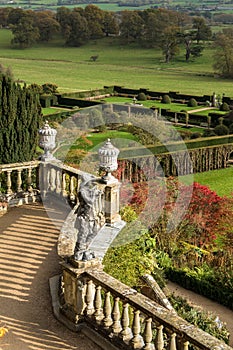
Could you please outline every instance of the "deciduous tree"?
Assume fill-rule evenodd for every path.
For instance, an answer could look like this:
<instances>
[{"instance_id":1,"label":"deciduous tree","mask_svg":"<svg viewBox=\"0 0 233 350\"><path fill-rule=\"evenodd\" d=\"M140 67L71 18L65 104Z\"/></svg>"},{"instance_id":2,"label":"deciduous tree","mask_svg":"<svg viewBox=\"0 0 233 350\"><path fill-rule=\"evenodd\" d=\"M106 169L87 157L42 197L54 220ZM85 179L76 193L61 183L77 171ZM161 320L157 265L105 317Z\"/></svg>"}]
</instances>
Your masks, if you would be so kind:
<instances>
[{"instance_id":1,"label":"deciduous tree","mask_svg":"<svg viewBox=\"0 0 233 350\"><path fill-rule=\"evenodd\" d=\"M72 11L69 16L69 32L67 27L66 38L66 44L70 46L80 46L87 42L90 37L88 23L85 17L80 14L80 13L76 11Z\"/></svg>"},{"instance_id":2,"label":"deciduous tree","mask_svg":"<svg viewBox=\"0 0 233 350\"><path fill-rule=\"evenodd\" d=\"M214 44L214 46L216 49L214 56L214 64L213 66L215 70L223 76L227 78L232 78L233 76L233 30L223 30L222 32L217 35Z\"/></svg>"},{"instance_id":3,"label":"deciduous tree","mask_svg":"<svg viewBox=\"0 0 233 350\"><path fill-rule=\"evenodd\" d=\"M18 48L24 49L30 47L39 40L40 37L39 30L34 24L33 17L26 16L21 18L17 24L11 26L12 34L13 32L14 37L11 42L13 46L20 47Z\"/></svg>"},{"instance_id":4,"label":"deciduous tree","mask_svg":"<svg viewBox=\"0 0 233 350\"><path fill-rule=\"evenodd\" d=\"M55 14L50 11L42 11L38 13L35 13L35 17L34 22L39 31L40 38L38 39L41 41L46 41L44 42L51 40L53 36L59 32L60 28L60 26L54 15Z\"/></svg>"},{"instance_id":5,"label":"deciduous tree","mask_svg":"<svg viewBox=\"0 0 233 350\"><path fill-rule=\"evenodd\" d=\"M137 11L129 11L127 10L122 12L121 16L120 31L120 36L123 40L124 42L128 44L134 42L138 42L142 36L144 26L144 22L143 20Z\"/></svg>"},{"instance_id":6,"label":"deciduous tree","mask_svg":"<svg viewBox=\"0 0 233 350\"><path fill-rule=\"evenodd\" d=\"M106 36L108 36L112 34L117 35L119 32L119 27L118 22L116 19L116 15L115 17L114 13L107 11L104 12L103 21L103 32L104 32Z\"/></svg>"},{"instance_id":7,"label":"deciduous tree","mask_svg":"<svg viewBox=\"0 0 233 350\"><path fill-rule=\"evenodd\" d=\"M89 34L91 39L96 39L100 38L104 36L103 25L104 15L104 11L103 11L97 6L93 5L89 5L85 7L84 12L84 16L87 22L88 26Z\"/></svg>"},{"instance_id":8,"label":"deciduous tree","mask_svg":"<svg viewBox=\"0 0 233 350\"><path fill-rule=\"evenodd\" d=\"M202 17L194 17L193 20L193 28L195 31L195 38L198 44L201 40L202 41L210 40L212 36L212 32L210 26L208 26L204 18Z\"/></svg>"}]
</instances>

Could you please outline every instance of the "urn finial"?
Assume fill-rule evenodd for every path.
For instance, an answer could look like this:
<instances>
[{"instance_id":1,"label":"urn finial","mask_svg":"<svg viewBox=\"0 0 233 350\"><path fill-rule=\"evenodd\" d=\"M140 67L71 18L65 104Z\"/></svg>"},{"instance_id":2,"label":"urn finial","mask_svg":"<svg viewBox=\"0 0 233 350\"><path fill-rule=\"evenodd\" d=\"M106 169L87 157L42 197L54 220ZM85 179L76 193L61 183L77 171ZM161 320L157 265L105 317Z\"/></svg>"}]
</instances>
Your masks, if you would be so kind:
<instances>
[{"instance_id":1,"label":"urn finial","mask_svg":"<svg viewBox=\"0 0 233 350\"><path fill-rule=\"evenodd\" d=\"M39 133L40 137L39 141L39 145L43 150L44 148L44 153L41 157L41 161L42 159L43 161L55 159L51 153L49 152L54 149L56 145L55 140L57 132L57 131L49 126L48 121L46 121L44 125L40 130L39 128Z\"/></svg>"},{"instance_id":2,"label":"urn finial","mask_svg":"<svg viewBox=\"0 0 233 350\"><path fill-rule=\"evenodd\" d=\"M117 170L118 167L117 158L120 150L113 146L110 139L107 139L107 140L104 145L100 148L98 152L99 156L99 166L100 170L104 170L106 173L102 178L102 180L106 183L112 182L116 182L118 181L111 173L116 170Z\"/></svg>"}]
</instances>

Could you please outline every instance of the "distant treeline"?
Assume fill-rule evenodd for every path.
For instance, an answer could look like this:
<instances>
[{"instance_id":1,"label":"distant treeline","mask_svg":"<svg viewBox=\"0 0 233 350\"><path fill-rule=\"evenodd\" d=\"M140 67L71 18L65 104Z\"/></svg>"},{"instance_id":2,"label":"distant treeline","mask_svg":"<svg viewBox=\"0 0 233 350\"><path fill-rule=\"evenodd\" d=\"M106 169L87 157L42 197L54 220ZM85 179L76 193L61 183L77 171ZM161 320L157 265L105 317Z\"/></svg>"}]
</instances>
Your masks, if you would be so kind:
<instances>
[{"instance_id":1,"label":"distant treeline","mask_svg":"<svg viewBox=\"0 0 233 350\"><path fill-rule=\"evenodd\" d=\"M119 45L126 45L137 44L142 48L161 49L165 63L169 63L179 52L181 48L185 48L184 60L189 61L190 57L195 58L201 56L206 44L214 41L213 47L218 50L215 56L215 70L226 77L233 77L233 28L223 29L221 33L213 35L211 29L212 20L208 20L201 16L192 16L187 13L161 8L131 11L127 10L117 12L113 12L102 10L96 5L90 4L84 8L76 7L72 9L62 6L58 8L56 13L52 11L41 11L23 10L19 8L0 8L0 26L10 28L13 34L12 46L23 49L30 47L39 42L47 42L52 39L55 35L59 34L64 38L64 45L78 47L85 44L90 40L96 40L108 36L117 37Z\"/></svg>"},{"instance_id":2,"label":"distant treeline","mask_svg":"<svg viewBox=\"0 0 233 350\"><path fill-rule=\"evenodd\" d=\"M58 8L56 13L49 11L36 11L8 8L0 8L0 25L11 29L13 34L12 46L26 49L37 42L45 42L51 40L55 34L61 33L67 46L80 46L88 42L88 40L99 39L105 36L116 36L120 38L120 44L127 45L132 43L136 43L143 47L161 49L167 62L176 55L181 44L185 44L187 49L186 56L187 61L191 55L196 56L200 55L203 48L200 44L212 38L211 30L209 25L203 17L192 17L187 14L176 11L159 8L140 11L121 11L117 13L102 10L95 5L88 5L84 8L76 7L72 9L64 7Z\"/></svg>"}]
</instances>

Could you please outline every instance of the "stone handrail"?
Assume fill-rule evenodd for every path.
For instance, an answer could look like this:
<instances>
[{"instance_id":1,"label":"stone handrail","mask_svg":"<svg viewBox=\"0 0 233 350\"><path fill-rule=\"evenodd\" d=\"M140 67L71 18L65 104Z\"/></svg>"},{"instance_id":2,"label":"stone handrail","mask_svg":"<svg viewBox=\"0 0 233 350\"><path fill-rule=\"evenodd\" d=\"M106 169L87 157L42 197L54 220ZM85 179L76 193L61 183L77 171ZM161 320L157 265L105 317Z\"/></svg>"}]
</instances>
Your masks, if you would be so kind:
<instances>
[{"instance_id":1,"label":"stone handrail","mask_svg":"<svg viewBox=\"0 0 233 350\"><path fill-rule=\"evenodd\" d=\"M81 180L82 172L72 167L68 166L61 162L55 160L50 162L40 162L40 189L42 198L45 198L48 193L51 194L58 195L69 200L71 202L75 204L77 201L77 194L80 184Z\"/></svg>"},{"instance_id":2,"label":"stone handrail","mask_svg":"<svg viewBox=\"0 0 233 350\"><path fill-rule=\"evenodd\" d=\"M34 160L36 161L6 164L0 164L1 188L2 194L7 201L10 201L12 197L21 196L27 192L30 193L34 191L40 192L44 198L48 192L56 194L69 199L75 201L83 172L57 161L49 162L43 162L39 160Z\"/></svg>"},{"instance_id":3,"label":"stone handrail","mask_svg":"<svg viewBox=\"0 0 233 350\"><path fill-rule=\"evenodd\" d=\"M39 161L30 161L32 162L27 162L8 164L4 164L0 165L1 196L1 200L11 205L16 205L21 204L28 201L28 199L35 200L36 197L39 191L38 179L38 175Z\"/></svg>"},{"instance_id":4,"label":"stone handrail","mask_svg":"<svg viewBox=\"0 0 233 350\"><path fill-rule=\"evenodd\" d=\"M41 199L43 200L52 196L54 196L60 200L67 200L72 207L78 203L78 194L80 185L83 181L82 177L88 176L98 180L97 177L91 175L67 165L57 160L49 161L35 161L0 165L0 185L2 194L0 194L0 202L5 202L11 206L22 204L34 200ZM100 221L98 225L102 226L104 222L112 223L113 217L118 210L118 208L112 208L119 199L113 196L116 196L114 186L110 185L103 185L99 185L100 191L99 195L94 204L94 210Z\"/></svg>"},{"instance_id":5,"label":"stone handrail","mask_svg":"<svg viewBox=\"0 0 233 350\"><path fill-rule=\"evenodd\" d=\"M31 197L35 196L39 198L39 194L43 198L52 193L64 198L68 199L72 202L76 202L77 198L77 194L80 183L82 172L57 161L51 162L43 162L39 160L34 161L18 163L4 164L0 165L0 176L1 198L11 206L21 204L25 202L25 198L29 196Z\"/></svg>"},{"instance_id":6,"label":"stone handrail","mask_svg":"<svg viewBox=\"0 0 233 350\"><path fill-rule=\"evenodd\" d=\"M100 333L119 349L170 350L187 350L191 349L212 350L233 350L230 346L192 325L152 300L107 274L101 268L87 268L79 273L78 269L69 264L63 262L63 304L61 308L63 314L76 322L85 323Z\"/></svg>"}]
</instances>

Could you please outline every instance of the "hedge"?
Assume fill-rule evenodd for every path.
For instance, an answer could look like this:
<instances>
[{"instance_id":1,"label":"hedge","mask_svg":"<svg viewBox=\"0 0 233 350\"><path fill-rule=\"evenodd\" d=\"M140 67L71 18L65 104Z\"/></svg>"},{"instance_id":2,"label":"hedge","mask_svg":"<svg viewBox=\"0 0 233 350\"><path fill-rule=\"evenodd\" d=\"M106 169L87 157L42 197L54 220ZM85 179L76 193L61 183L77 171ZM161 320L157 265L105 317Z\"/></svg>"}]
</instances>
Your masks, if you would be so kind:
<instances>
[{"instance_id":1,"label":"hedge","mask_svg":"<svg viewBox=\"0 0 233 350\"><path fill-rule=\"evenodd\" d=\"M113 94L114 92L114 86L109 86L111 87L104 87L103 89L99 89L87 91L71 92L63 93L62 96L65 97L77 99L80 99L89 97L102 95L107 94Z\"/></svg>"},{"instance_id":2,"label":"hedge","mask_svg":"<svg viewBox=\"0 0 233 350\"><path fill-rule=\"evenodd\" d=\"M94 106L99 105L97 104L102 104L102 102L93 100L86 100L78 98L64 97L64 95L57 95L58 99L58 106L62 105L72 107L79 106L77 107L84 108Z\"/></svg>"},{"instance_id":3,"label":"hedge","mask_svg":"<svg viewBox=\"0 0 233 350\"><path fill-rule=\"evenodd\" d=\"M151 91L147 89L144 88L136 89L125 88L120 86L114 86L114 92L118 93L120 95L124 94L125 95L129 95L129 97L131 97L137 95L141 92L144 92L150 98L159 99L165 94L169 95L172 100L183 101L187 101L191 98L194 98L199 104L203 104L207 101L211 101L212 99L212 95L195 96L193 95L180 94L179 92L171 91L168 92L164 91L163 92L159 91Z\"/></svg>"},{"instance_id":4,"label":"hedge","mask_svg":"<svg viewBox=\"0 0 233 350\"><path fill-rule=\"evenodd\" d=\"M232 143L233 143L233 135L229 135L225 136L219 136L207 137L203 139L199 140L191 140L183 142L184 141L171 143L166 145L148 146L146 147L155 155L167 153L171 150L174 152L180 151L188 149L204 148ZM136 155L138 157L148 155L147 151L145 155L145 148L141 147L133 148L128 149L121 149L120 155L119 159L132 158Z\"/></svg>"},{"instance_id":5,"label":"hedge","mask_svg":"<svg viewBox=\"0 0 233 350\"><path fill-rule=\"evenodd\" d=\"M57 105L57 96L53 95L41 95L40 98L40 103L42 108L49 108L54 105Z\"/></svg>"},{"instance_id":6,"label":"hedge","mask_svg":"<svg viewBox=\"0 0 233 350\"><path fill-rule=\"evenodd\" d=\"M44 116L44 119L48 120L48 122L56 122L60 123L62 122L70 116L71 116L71 111L63 111L55 113L51 114L48 114Z\"/></svg>"},{"instance_id":7,"label":"hedge","mask_svg":"<svg viewBox=\"0 0 233 350\"><path fill-rule=\"evenodd\" d=\"M226 286L222 283L213 279L198 279L193 276L189 276L186 271L170 267L166 269L166 277L173 282L178 284L187 289L191 290L208 298L218 302L223 305L233 310L233 296L232 289Z\"/></svg>"}]
</instances>

